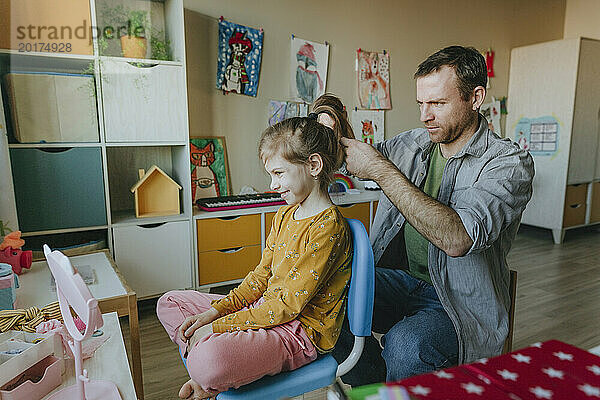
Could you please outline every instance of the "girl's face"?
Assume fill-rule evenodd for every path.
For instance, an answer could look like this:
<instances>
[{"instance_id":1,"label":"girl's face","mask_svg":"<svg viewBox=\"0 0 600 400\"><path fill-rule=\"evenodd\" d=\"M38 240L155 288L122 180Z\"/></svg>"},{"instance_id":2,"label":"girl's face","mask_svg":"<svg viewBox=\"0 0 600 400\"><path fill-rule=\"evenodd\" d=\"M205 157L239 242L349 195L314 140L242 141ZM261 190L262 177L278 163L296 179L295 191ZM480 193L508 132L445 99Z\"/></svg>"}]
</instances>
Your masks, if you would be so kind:
<instances>
[{"instance_id":1,"label":"girl's face","mask_svg":"<svg viewBox=\"0 0 600 400\"><path fill-rule=\"evenodd\" d=\"M265 168L271 178L271 182L270 189L279 193L288 205L302 203L309 195L317 190L319 184L310 173L310 167L306 165L292 163L277 154L272 156L265 161Z\"/></svg>"}]
</instances>

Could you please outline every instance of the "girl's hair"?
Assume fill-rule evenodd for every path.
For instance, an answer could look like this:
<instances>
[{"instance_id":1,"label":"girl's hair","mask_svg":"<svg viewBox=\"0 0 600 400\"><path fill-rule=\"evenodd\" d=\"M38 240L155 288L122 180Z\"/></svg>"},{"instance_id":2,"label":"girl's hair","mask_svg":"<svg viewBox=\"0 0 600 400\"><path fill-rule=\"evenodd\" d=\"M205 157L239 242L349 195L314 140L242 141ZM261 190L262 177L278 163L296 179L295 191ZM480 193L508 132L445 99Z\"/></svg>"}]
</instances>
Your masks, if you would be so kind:
<instances>
[{"instance_id":1,"label":"girl's hair","mask_svg":"<svg viewBox=\"0 0 600 400\"><path fill-rule=\"evenodd\" d=\"M343 159L343 151L337 136L331 128L327 127L308 117L293 117L273 125L264 131L259 142L259 155L263 163L269 158L275 155L279 155L289 162L296 164L308 164L310 155L316 153L320 155L323 162L323 166L318 178L321 190L326 192L329 184L333 181L334 172L340 167Z\"/></svg>"},{"instance_id":2,"label":"girl's hair","mask_svg":"<svg viewBox=\"0 0 600 400\"><path fill-rule=\"evenodd\" d=\"M312 105L312 112L318 115L318 114L325 113L333 119L334 123L333 129L338 138L345 137L351 139L355 138L352 128L348 120L348 116L345 107L339 98L332 94L326 93L317 98Z\"/></svg>"}]
</instances>

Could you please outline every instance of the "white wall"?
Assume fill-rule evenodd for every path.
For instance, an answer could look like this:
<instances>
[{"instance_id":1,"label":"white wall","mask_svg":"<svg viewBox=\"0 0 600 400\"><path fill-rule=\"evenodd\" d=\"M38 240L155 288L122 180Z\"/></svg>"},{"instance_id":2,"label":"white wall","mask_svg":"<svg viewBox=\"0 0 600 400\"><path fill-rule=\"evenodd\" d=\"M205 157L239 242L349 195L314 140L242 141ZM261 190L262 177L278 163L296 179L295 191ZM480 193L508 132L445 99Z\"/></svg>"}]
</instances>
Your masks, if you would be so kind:
<instances>
[{"instance_id":1,"label":"white wall","mask_svg":"<svg viewBox=\"0 0 600 400\"><path fill-rule=\"evenodd\" d=\"M564 38L573 38L581 36L596 39L600 39L600 0L567 0L566 7L564 27Z\"/></svg>"}]
</instances>

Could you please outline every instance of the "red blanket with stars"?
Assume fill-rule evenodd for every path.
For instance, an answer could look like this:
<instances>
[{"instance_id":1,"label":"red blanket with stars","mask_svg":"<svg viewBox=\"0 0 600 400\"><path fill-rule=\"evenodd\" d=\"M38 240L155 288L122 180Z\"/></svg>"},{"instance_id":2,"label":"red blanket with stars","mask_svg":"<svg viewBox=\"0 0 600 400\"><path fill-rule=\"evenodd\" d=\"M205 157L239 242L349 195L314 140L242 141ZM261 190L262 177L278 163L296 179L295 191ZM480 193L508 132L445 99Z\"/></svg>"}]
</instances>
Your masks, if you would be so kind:
<instances>
[{"instance_id":1,"label":"red blanket with stars","mask_svg":"<svg viewBox=\"0 0 600 400\"><path fill-rule=\"evenodd\" d=\"M551 340L507 354L488 359L483 359L473 363L405 379L387 385L403 386L413 398L432 400L464 400L479 399L492 400L499 399L522 400L533 400L544 399L559 400L600 399L600 357L560 341Z\"/></svg>"}]
</instances>

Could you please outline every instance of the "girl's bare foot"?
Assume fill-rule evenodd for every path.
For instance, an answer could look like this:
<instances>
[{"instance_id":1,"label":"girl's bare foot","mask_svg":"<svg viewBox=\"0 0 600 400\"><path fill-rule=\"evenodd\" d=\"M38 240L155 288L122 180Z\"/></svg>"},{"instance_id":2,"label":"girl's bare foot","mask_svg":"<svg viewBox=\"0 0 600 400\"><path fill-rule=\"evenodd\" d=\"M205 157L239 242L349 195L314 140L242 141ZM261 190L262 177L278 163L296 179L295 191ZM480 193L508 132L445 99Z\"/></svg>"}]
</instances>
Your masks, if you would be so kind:
<instances>
[{"instance_id":1,"label":"girl's bare foot","mask_svg":"<svg viewBox=\"0 0 600 400\"><path fill-rule=\"evenodd\" d=\"M215 397L219 392L208 392L203 390L202 387L190 379L190 380L185 383L181 388L178 395L182 399L194 399L192 400L201 399L207 399Z\"/></svg>"}]
</instances>

